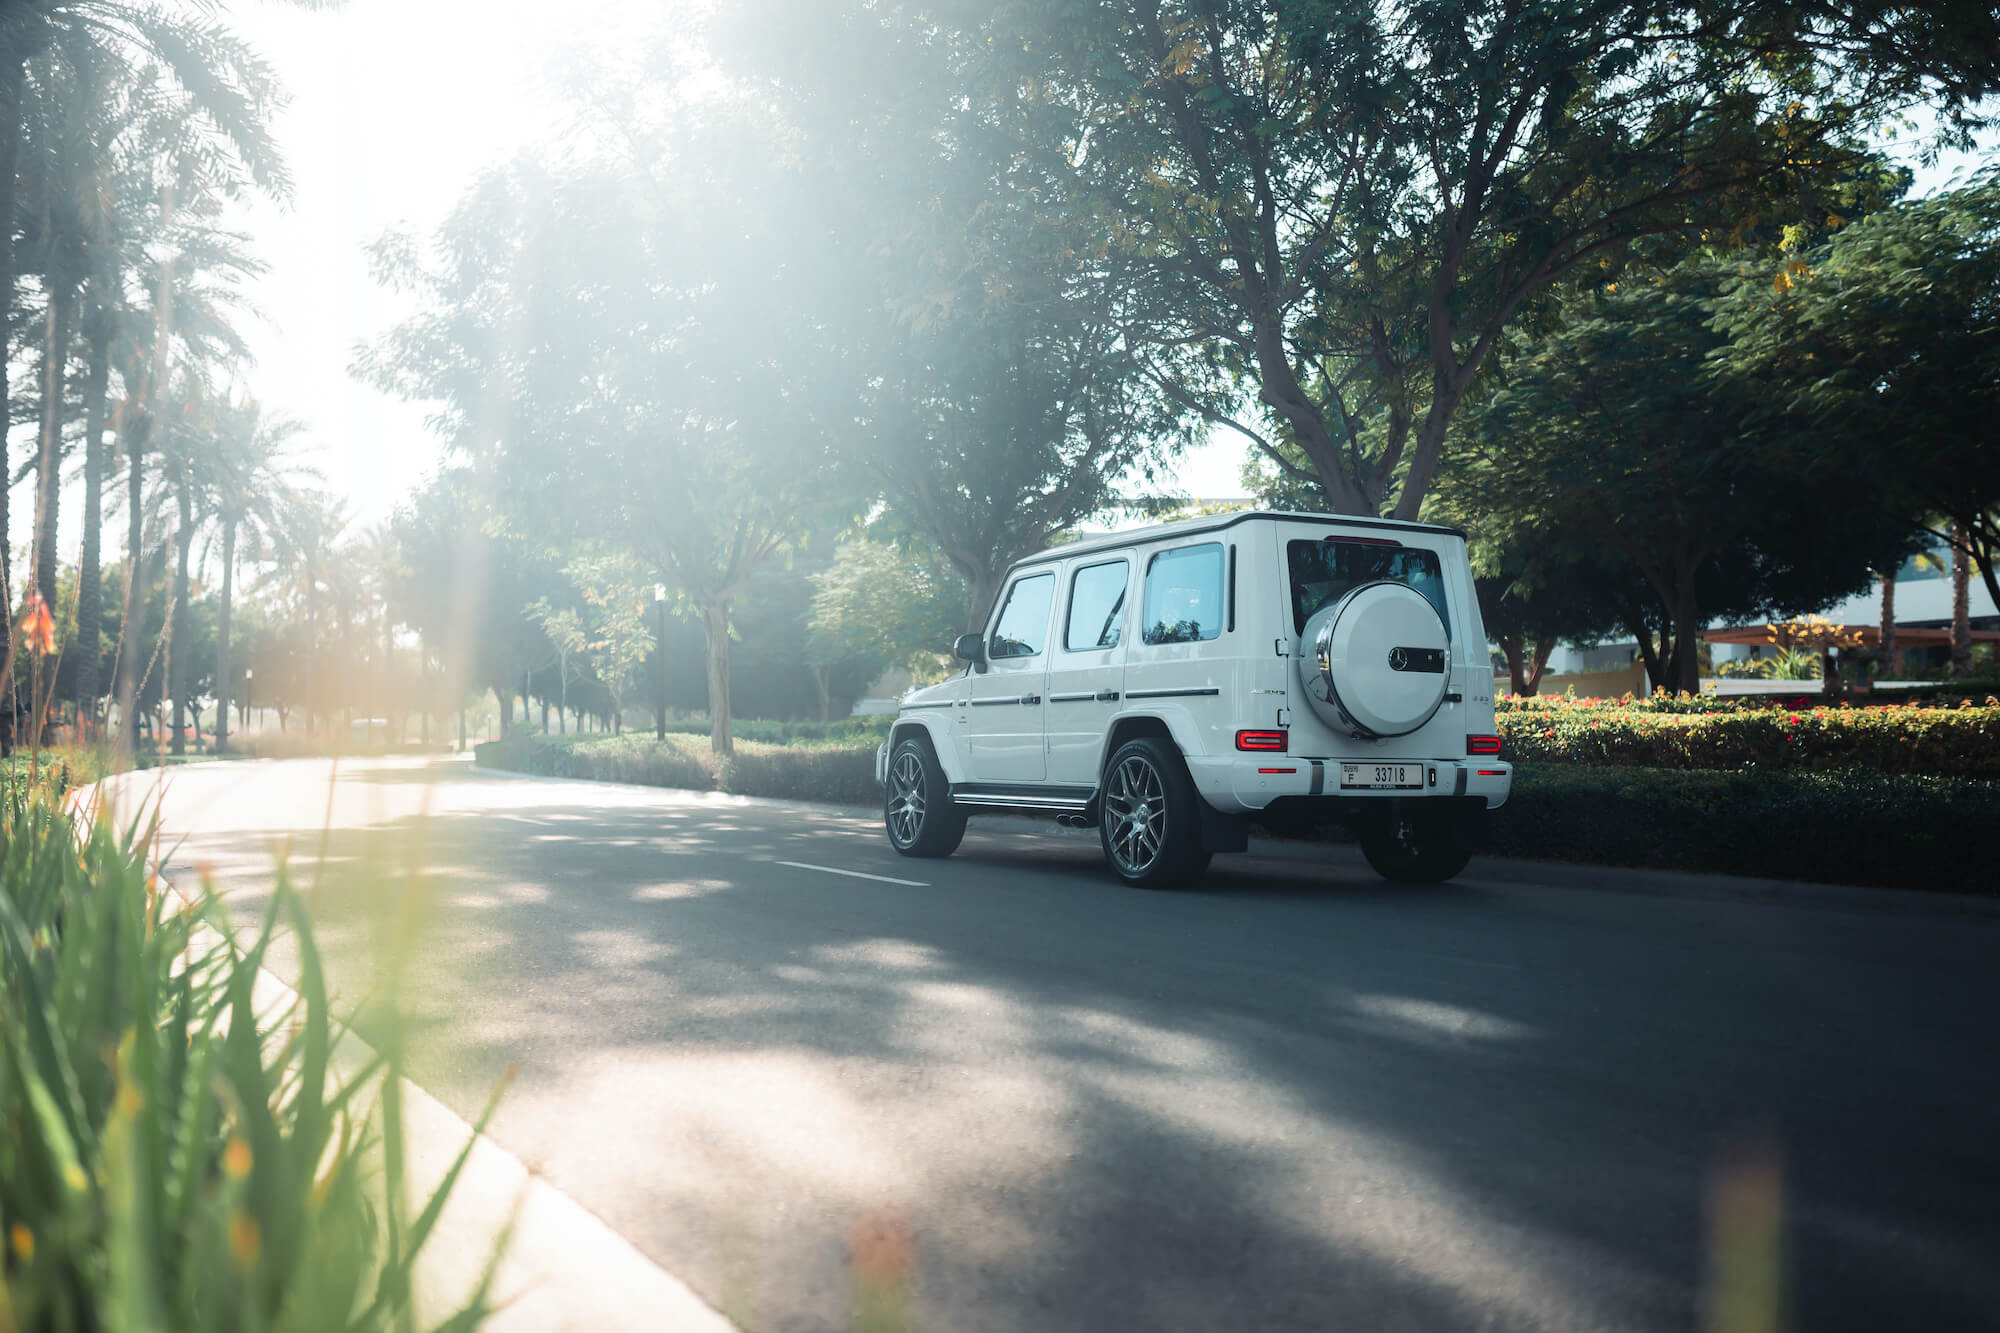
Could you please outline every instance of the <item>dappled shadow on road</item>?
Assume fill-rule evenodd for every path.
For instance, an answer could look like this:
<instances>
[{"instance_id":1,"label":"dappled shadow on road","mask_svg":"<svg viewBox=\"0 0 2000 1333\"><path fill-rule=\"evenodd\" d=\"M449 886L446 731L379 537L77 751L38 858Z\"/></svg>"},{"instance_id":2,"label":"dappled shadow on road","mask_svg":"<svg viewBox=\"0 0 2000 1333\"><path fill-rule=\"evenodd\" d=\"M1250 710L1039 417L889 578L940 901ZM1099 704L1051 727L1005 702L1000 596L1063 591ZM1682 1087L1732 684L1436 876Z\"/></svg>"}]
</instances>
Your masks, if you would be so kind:
<instances>
[{"instance_id":1,"label":"dappled shadow on road","mask_svg":"<svg viewBox=\"0 0 2000 1333\"><path fill-rule=\"evenodd\" d=\"M1061 1329L1686 1327L1694 1321L1703 1189L1714 1153L1744 1128L1770 1128L1787 1142L1791 1176L1838 1213L1898 1196L1930 1232L1979 1234L1971 1183L1997 1184L1990 1160L1960 1164L1950 1195L1849 1164L1855 1146L1910 1133L1950 1154L1984 1133L1963 1108L1991 1101L1945 1087L1903 1013L1859 1004L1803 959L1795 935L1738 920L1637 932L1602 913L1449 887L1412 893L1341 866L1225 863L1197 893L1137 894L1104 872L1094 838L998 824L944 863L888 857L874 821L841 810L595 799L588 789L510 783L326 839L323 864L305 866L333 982L353 1002L375 993L392 940L404 943L416 1075L463 1112L477 1106L511 1060L523 1068L495 1126L500 1139L751 1328L821 1328L846 1319L850 1225L886 1213L915 1228L918 1306L940 1327ZM1958 1322L1992 1293L1949 1245L1928 1247L1923 1281L1889 1276L1859 1241L1804 1215L1792 1240L1799 1326ZM217 830L190 839L183 861L206 860L248 914L269 848ZM926 882L914 888L785 867L785 860ZM321 837L302 828L290 838L302 857Z\"/></svg>"}]
</instances>

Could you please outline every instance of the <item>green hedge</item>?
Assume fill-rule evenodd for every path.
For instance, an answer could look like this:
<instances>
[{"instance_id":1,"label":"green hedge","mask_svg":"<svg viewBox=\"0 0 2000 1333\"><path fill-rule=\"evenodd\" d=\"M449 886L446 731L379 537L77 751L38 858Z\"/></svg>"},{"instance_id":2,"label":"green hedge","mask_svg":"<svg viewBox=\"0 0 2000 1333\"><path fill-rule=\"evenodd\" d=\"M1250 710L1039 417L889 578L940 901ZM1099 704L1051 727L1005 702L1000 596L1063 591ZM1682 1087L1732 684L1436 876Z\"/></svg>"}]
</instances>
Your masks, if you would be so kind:
<instances>
[{"instance_id":1,"label":"green hedge","mask_svg":"<svg viewBox=\"0 0 2000 1333\"><path fill-rule=\"evenodd\" d=\"M874 778L875 745L841 747L831 743L782 747L745 743L732 755L721 759L708 753L705 739L672 733L664 743L649 735L630 734L615 738L599 738L591 743L544 743L540 739L488 742L475 747L475 762L481 766L535 774L788 799L876 805L882 797Z\"/></svg>"},{"instance_id":2,"label":"green hedge","mask_svg":"<svg viewBox=\"0 0 2000 1333\"><path fill-rule=\"evenodd\" d=\"M1517 769L1509 803L1491 817L1491 852L1496 855L1967 893L1994 893L1993 836L2000 827L2000 783L1858 772L1736 773L1522 764Z\"/></svg>"},{"instance_id":3,"label":"green hedge","mask_svg":"<svg viewBox=\"0 0 2000 1333\"><path fill-rule=\"evenodd\" d=\"M1497 723L1509 759L1554 763L1708 770L1781 769L1864 769L1882 773L1989 779L2000 778L2000 703L1944 709L1919 707L1768 707L1695 713L1668 713L1604 703L1573 702L1501 712Z\"/></svg>"},{"instance_id":4,"label":"green hedge","mask_svg":"<svg viewBox=\"0 0 2000 1333\"><path fill-rule=\"evenodd\" d=\"M765 754L740 752L722 762L717 778L717 788L734 794L879 806L884 799L874 771L875 749L830 749L783 751Z\"/></svg>"},{"instance_id":5,"label":"green hedge","mask_svg":"<svg viewBox=\"0 0 2000 1333\"><path fill-rule=\"evenodd\" d=\"M814 721L759 719L733 719L732 734L737 739L766 744L791 744L803 741L868 742L879 743L886 739L894 714L843 717L824 722ZM670 735L709 737L711 728L705 716L668 721L664 729ZM603 733L575 733L565 736L533 736L536 742L555 744L589 744L607 739ZM653 738L653 728L643 727L623 732L623 737Z\"/></svg>"}]
</instances>

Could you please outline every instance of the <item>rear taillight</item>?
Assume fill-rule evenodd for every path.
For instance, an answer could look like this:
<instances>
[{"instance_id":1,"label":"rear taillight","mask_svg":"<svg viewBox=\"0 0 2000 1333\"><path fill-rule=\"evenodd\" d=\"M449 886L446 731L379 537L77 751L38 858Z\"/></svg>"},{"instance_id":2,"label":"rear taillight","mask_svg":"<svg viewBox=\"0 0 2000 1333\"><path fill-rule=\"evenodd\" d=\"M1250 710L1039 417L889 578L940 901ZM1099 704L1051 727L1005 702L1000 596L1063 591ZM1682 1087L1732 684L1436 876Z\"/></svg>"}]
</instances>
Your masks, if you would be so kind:
<instances>
[{"instance_id":1,"label":"rear taillight","mask_svg":"<svg viewBox=\"0 0 2000 1333\"><path fill-rule=\"evenodd\" d=\"M1342 534L1328 536L1322 539L1329 543L1366 545L1399 548L1403 545L1399 540L1384 538L1349 535Z\"/></svg>"},{"instance_id":2,"label":"rear taillight","mask_svg":"<svg viewBox=\"0 0 2000 1333\"><path fill-rule=\"evenodd\" d=\"M1490 735L1468 735L1466 739L1466 754L1472 756L1497 756L1501 750L1501 737Z\"/></svg>"},{"instance_id":3,"label":"rear taillight","mask_svg":"<svg viewBox=\"0 0 2000 1333\"><path fill-rule=\"evenodd\" d=\"M1284 730L1241 730L1236 735L1236 748L1242 751L1284 752L1288 745L1288 733Z\"/></svg>"}]
</instances>

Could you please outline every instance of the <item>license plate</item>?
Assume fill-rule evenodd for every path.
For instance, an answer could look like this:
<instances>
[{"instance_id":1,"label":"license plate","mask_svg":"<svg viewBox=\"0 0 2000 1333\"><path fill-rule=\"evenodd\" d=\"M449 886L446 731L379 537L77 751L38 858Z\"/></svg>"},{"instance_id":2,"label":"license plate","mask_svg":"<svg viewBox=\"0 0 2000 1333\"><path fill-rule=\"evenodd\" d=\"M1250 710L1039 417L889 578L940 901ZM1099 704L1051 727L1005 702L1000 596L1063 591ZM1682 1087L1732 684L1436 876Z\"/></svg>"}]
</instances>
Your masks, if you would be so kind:
<instances>
[{"instance_id":1,"label":"license plate","mask_svg":"<svg viewBox=\"0 0 2000 1333\"><path fill-rule=\"evenodd\" d=\"M1418 763L1341 763L1340 787L1344 789L1419 789L1424 786L1426 773L1425 765Z\"/></svg>"}]
</instances>

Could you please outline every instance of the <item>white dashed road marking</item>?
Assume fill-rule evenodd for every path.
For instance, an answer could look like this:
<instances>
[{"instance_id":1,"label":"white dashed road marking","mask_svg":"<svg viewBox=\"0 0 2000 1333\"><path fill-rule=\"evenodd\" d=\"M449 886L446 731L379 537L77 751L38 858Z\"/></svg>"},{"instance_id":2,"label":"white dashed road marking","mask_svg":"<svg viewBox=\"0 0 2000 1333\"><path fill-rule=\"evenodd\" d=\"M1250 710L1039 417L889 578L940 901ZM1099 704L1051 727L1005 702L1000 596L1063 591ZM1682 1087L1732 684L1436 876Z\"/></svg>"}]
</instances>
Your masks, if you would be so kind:
<instances>
[{"instance_id":1,"label":"white dashed road marking","mask_svg":"<svg viewBox=\"0 0 2000 1333\"><path fill-rule=\"evenodd\" d=\"M778 861L777 864L789 867L912 887L929 887L929 883L835 868L788 861Z\"/></svg>"}]
</instances>

